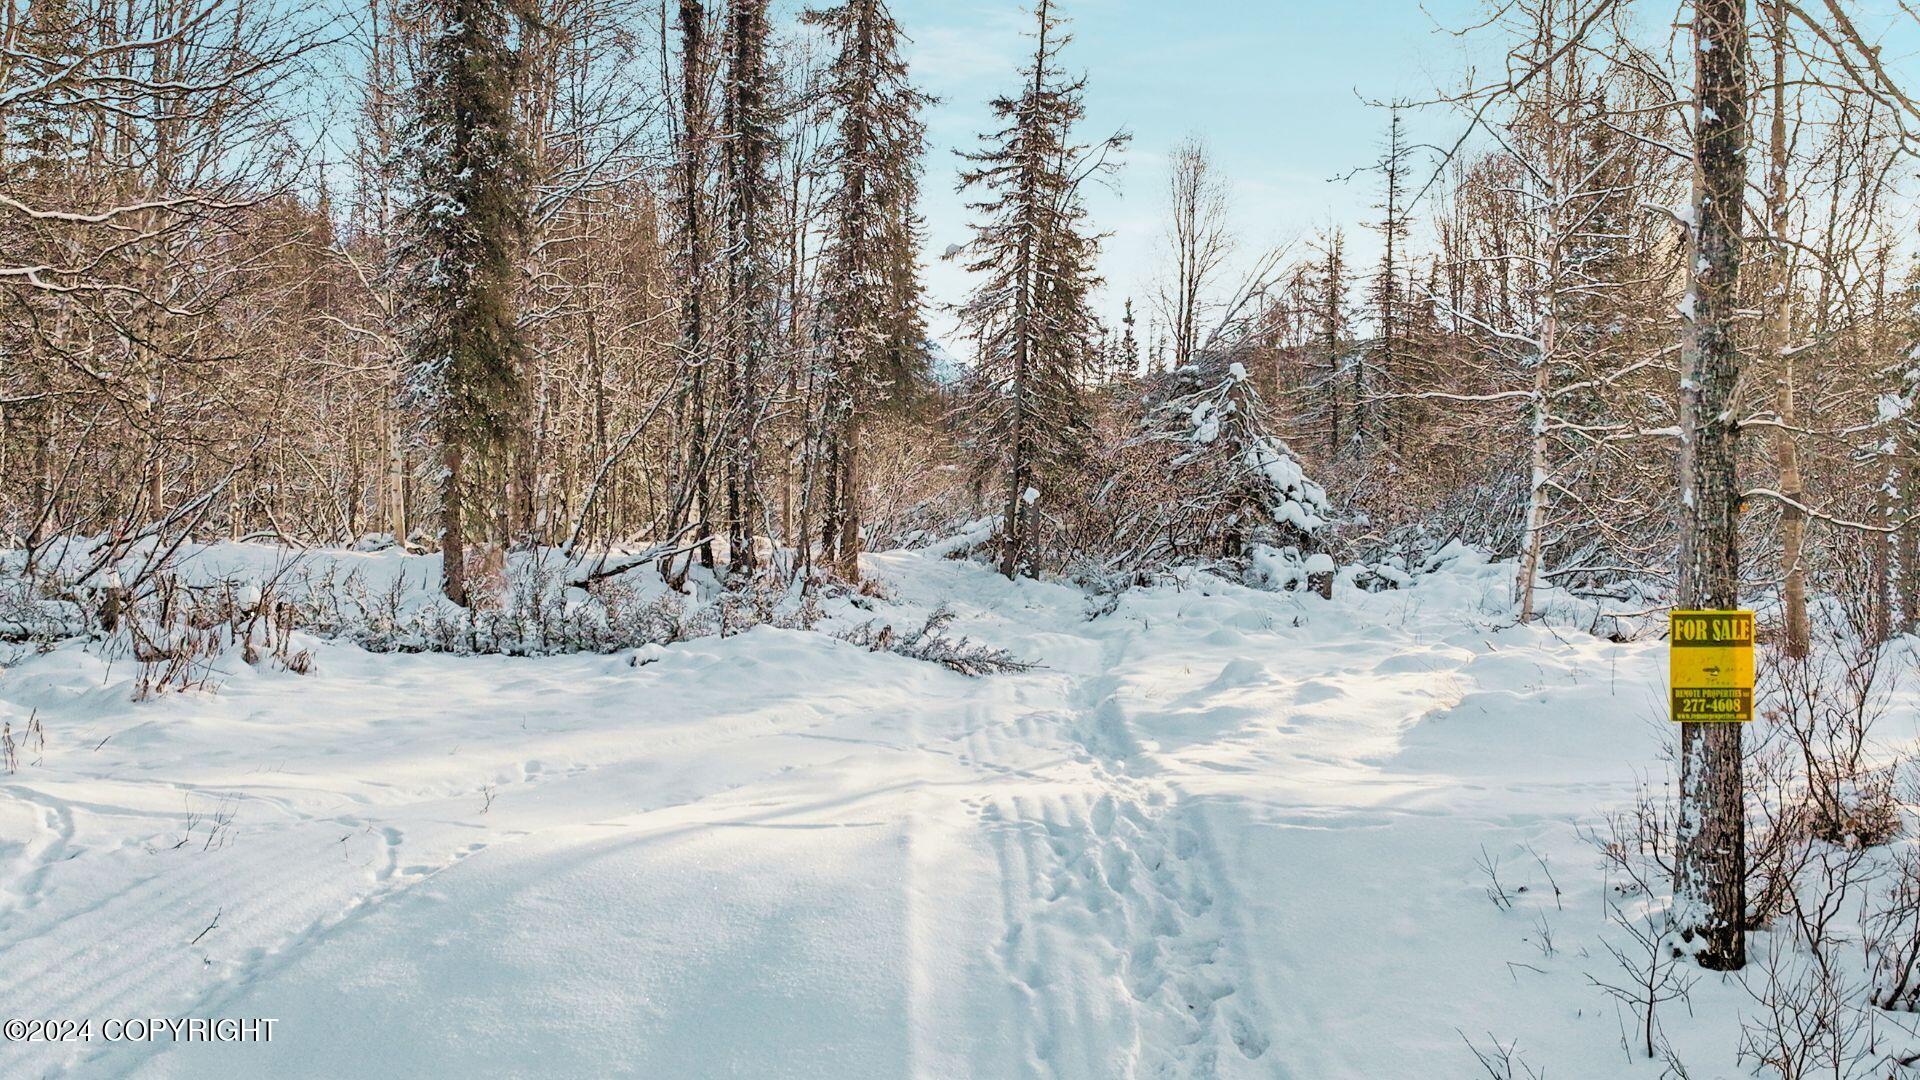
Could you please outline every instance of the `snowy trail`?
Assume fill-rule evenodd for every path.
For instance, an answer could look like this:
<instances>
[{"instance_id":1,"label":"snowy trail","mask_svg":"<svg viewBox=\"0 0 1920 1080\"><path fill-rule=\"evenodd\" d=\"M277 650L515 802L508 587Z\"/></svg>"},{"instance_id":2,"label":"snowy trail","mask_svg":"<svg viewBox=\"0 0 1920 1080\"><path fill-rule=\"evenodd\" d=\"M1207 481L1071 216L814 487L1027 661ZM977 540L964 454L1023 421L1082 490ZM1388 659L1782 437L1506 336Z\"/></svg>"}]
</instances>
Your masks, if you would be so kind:
<instances>
[{"instance_id":1,"label":"snowy trail","mask_svg":"<svg viewBox=\"0 0 1920 1080\"><path fill-rule=\"evenodd\" d=\"M1585 867L1573 823L1625 795L1654 746L1645 701L1658 698L1657 648L1498 626L1495 573L1437 575L1410 592L1323 601L1220 584L1135 591L1095 618L1082 594L1059 586L1005 582L979 567L897 552L872 561L904 621L946 599L965 633L1044 664L1035 673L973 680L814 634L768 630L679 644L637 669L620 656L519 660L376 656L325 646L312 678L238 671L220 694L131 705L94 658L65 648L0 677L0 717L40 710L50 735L45 764L0 782L0 1012L8 1016L275 1016L271 1046L0 1045L6 1075L433 1075L1231 1077L1467 1076L1458 1028L1526 1022L1601 1048L1616 1038L1614 1019L1563 1008L1546 1021L1507 963L1527 956L1526 930L1485 903L1473 864L1483 846L1524 875L1533 861L1564 869L1570 906Z\"/></svg>"}]
</instances>

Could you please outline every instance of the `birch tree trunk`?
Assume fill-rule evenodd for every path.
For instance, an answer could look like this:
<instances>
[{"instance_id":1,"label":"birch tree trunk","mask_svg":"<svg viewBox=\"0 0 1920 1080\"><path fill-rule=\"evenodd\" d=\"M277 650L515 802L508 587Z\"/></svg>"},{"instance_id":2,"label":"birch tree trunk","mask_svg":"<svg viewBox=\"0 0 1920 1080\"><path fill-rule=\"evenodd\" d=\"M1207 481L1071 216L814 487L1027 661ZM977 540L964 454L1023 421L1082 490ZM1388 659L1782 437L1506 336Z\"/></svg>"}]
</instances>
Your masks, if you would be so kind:
<instances>
[{"instance_id":1,"label":"birch tree trunk","mask_svg":"<svg viewBox=\"0 0 1920 1080\"><path fill-rule=\"evenodd\" d=\"M1785 242L1789 221L1787 181L1788 151L1786 120L1786 0L1776 0L1771 4L1773 85L1766 197L1773 293L1762 339L1768 358L1781 364L1775 404L1781 425L1773 441L1780 491L1789 501L1782 505L1780 530L1785 653L1792 659L1804 658L1808 654L1810 633L1807 610L1804 553L1806 525L1798 443L1792 429L1796 424L1796 361L1789 351L1791 327L1792 255Z\"/></svg>"},{"instance_id":2,"label":"birch tree trunk","mask_svg":"<svg viewBox=\"0 0 1920 1080\"><path fill-rule=\"evenodd\" d=\"M1523 623L1531 621L1535 614L1536 586L1541 566L1548 509L1548 486L1550 473L1548 428L1550 411L1551 367L1556 326L1553 308L1554 298L1550 297L1541 335L1542 350L1538 360L1532 394L1530 495L1518 586L1520 603L1519 620Z\"/></svg>"},{"instance_id":3,"label":"birch tree trunk","mask_svg":"<svg viewBox=\"0 0 1920 1080\"><path fill-rule=\"evenodd\" d=\"M406 488L407 476L406 452L398 418L394 410L382 410L387 454L387 467L385 492L388 527L396 544L403 548L407 546Z\"/></svg>"},{"instance_id":4,"label":"birch tree trunk","mask_svg":"<svg viewBox=\"0 0 1920 1080\"><path fill-rule=\"evenodd\" d=\"M1543 558L1551 470L1549 433L1552 405L1553 368L1556 361L1565 246L1568 240L1569 194L1576 184L1568 184L1568 157L1562 144L1565 132L1559 116L1554 67L1550 62L1542 76L1542 103L1545 119L1543 178L1546 184L1544 291L1531 403L1529 502L1517 592L1520 603L1519 619L1523 624L1534 619L1536 588ZM1542 20L1541 45L1551 54L1553 24L1550 15Z\"/></svg>"},{"instance_id":5,"label":"birch tree trunk","mask_svg":"<svg viewBox=\"0 0 1920 1080\"><path fill-rule=\"evenodd\" d=\"M1699 0L1695 9L1696 121L1693 205L1694 237L1682 355L1680 480L1682 519L1678 607L1724 611L1738 604L1737 471L1739 433L1734 395L1741 368L1736 332L1747 148L1746 0ZM1742 727L1735 723L1684 723L1681 731L1680 800L1672 918L1680 945L1708 970L1739 970L1745 963L1745 828L1743 810Z\"/></svg>"},{"instance_id":6,"label":"birch tree trunk","mask_svg":"<svg viewBox=\"0 0 1920 1080\"><path fill-rule=\"evenodd\" d=\"M706 96L706 12L700 0L678 0L678 26L681 38L681 99L682 123L678 196L685 281L680 301L680 361L687 373L681 399L681 421L689 435L682 454L680 483L689 486L685 498L699 526L699 558L703 567L714 567L712 536L713 514L707 458L707 407L704 380L708 350L705 301L707 267L710 256L704 201L705 144L709 135Z\"/></svg>"},{"instance_id":7,"label":"birch tree trunk","mask_svg":"<svg viewBox=\"0 0 1920 1080\"><path fill-rule=\"evenodd\" d=\"M1909 527L1901 529L1896 539L1896 555L1900 571L1901 631L1905 633L1920 632L1920 530ZM1900 470L1900 504L1912 508L1920 498L1920 467L1916 467L1911 458L1912 449L1907 447L1908 460Z\"/></svg>"},{"instance_id":8,"label":"birch tree trunk","mask_svg":"<svg viewBox=\"0 0 1920 1080\"><path fill-rule=\"evenodd\" d=\"M840 449L838 492L842 509L838 523L836 571L845 581L860 582L859 557L862 547L861 499L858 492L862 481L860 470L860 452L863 435L860 414L856 412L847 418L843 443Z\"/></svg>"}]
</instances>

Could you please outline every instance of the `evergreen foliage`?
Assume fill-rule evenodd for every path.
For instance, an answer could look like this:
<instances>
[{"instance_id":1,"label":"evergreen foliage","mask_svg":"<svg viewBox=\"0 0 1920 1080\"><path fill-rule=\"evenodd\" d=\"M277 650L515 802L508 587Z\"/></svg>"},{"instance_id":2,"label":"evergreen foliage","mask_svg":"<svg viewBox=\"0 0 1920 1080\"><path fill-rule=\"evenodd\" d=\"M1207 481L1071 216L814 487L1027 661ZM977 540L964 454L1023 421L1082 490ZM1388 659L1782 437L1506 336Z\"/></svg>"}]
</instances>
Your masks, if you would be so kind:
<instances>
[{"instance_id":1,"label":"evergreen foliage","mask_svg":"<svg viewBox=\"0 0 1920 1080\"><path fill-rule=\"evenodd\" d=\"M904 36L884 0L850 0L837 6L808 12L805 19L824 28L838 51L828 76L827 104L836 125L827 150L833 182L827 197L818 334L828 395L824 454L831 497L823 529L824 555L843 578L858 580L861 541L862 421L884 402L909 397L926 379L927 360L917 261L918 230L914 207L926 137L919 115L930 99L913 87L900 52Z\"/></svg>"},{"instance_id":2,"label":"evergreen foliage","mask_svg":"<svg viewBox=\"0 0 1920 1080\"><path fill-rule=\"evenodd\" d=\"M469 603L468 548L502 545L512 438L524 391L520 375L524 344L513 299L527 223L526 156L513 106L520 61L517 48L526 13L512 0L418 0L413 15L430 27L403 152L416 164L411 199L404 216L405 237L395 253L407 271L412 395L426 417L440 448L445 592L456 603Z\"/></svg>"},{"instance_id":3,"label":"evergreen foliage","mask_svg":"<svg viewBox=\"0 0 1920 1080\"><path fill-rule=\"evenodd\" d=\"M1019 96L995 98L990 107L1004 126L984 138L985 146L968 154L960 183L983 194L969 205L983 220L975 224L967 268L984 278L963 309L977 346L969 427L983 477L997 473L1004 490L1000 567L1009 578L1028 569L1041 514L1040 499L1064 486L1084 456L1091 420L1081 387L1097 357L1100 327L1088 301L1101 280L1093 270L1100 237L1088 229L1080 185L1107 166L1109 153L1125 143L1119 134L1094 147L1074 142L1073 127L1084 118L1084 78L1068 78L1059 66L1059 53L1070 39L1048 0L1036 6L1035 48Z\"/></svg>"}]
</instances>

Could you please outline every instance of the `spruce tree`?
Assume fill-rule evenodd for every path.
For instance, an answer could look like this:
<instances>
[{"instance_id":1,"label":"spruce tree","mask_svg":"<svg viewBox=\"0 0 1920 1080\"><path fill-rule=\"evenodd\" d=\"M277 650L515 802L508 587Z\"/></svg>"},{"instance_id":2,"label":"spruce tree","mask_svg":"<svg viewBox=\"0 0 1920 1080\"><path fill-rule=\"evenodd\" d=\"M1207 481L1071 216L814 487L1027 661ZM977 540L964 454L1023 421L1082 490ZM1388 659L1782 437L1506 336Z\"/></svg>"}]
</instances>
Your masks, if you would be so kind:
<instances>
[{"instance_id":1,"label":"spruce tree","mask_svg":"<svg viewBox=\"0 0 1920 1080\"><path fill-rule=\"evenodd\" d=\"M724 108L723 173L728 334L725 374L725 441L721 457L731 575L750 574L755 569L752 540L759 511L756 441L764 404L758 390L774 327L775 244L767 200L774 188L768 171L778 146L774 110L774 85L768 53L770 31L767 0L732 0L727 10L727 63Z\"/></svg>"},{"instance_id":2,"label":"spruce tree","mask_svg":"<svg viewBox=\"0 0 1920 1080\"><path fill-rule=\"evenodd\" d=\"M1072 143L1074 125L1084 117L1084 78L1068 79L1058 66L1059 52L1068 41L1051 3L1041 0L1036 7L1035 46L1019 96L994 99L990 107L1005 126L986 137L983 149L965 155L972 167L962 171L961 186L985 193L968 206L984 219L975 225L968 269L984 278L962 310L976 340L975 403L970 415L972 443L985 474L998 471L1005 486L1000 568L1010 578L1033 566L1042 498L1068 481L1082 458L1090 422L1080 386L1097 354L1099 326L1089 304L1099 237L1086 229L1080 182L1106 167L1106 154L1125 141L1116 134L1091 158L1089 146Z\"/></svg>"},{"instance_id":3,"label":"spruce tree","mask_svg":"<svg viewBox=\"0 0 1920 1080\"><path fill-rule=\"evenodd\" d=\"M1369 293L1378 335L1371 367L1362 360L1354 368L1355 436L1398 447L1399 428L1393 405L1386 397L1399 389L1403 374L1406 329L1402 278L1408 230L1405 183L1408 151L1399 105L1391 108L1386 147L1376 167L1382 178L1381 219L1374 227L1382 235L1383 253Z\"/></svg>"},{"instance_id":4,"label":"spruce tree","mask_svg":"<svg viewBox=\"0 0 1920 1080\"><path fill-rule=\"evenodd\" d=\"M1135 378L1139 375L1139 344L1136 334L1137 322L1131 297L1124 301L1122 320L1122 330L1118 345L1119 353L1114 373L1115 380Z\"/></svg>"},{"instance_id":5,"label":"spruce tree","mask_svg":"<svg viewBox=\"0 0 1920 1080\"><path fill-rule=\"evenodd\" d=\"M406 149L417 170L404 222L407 236L395 252L409 278L411 386L440 445L443 589L453 602L468 605L474 591L471 572L476 566L497 574L506 529L503 493L508 489L510 447L521 390L522 337L512 299L527 222L524 149L513 105L519 62L517 44L525 14L515 0L418 0L411 17L430 28L414 92Z\"/></svg>"},{"instance_id":6,"label":"spruce tree","mask_svg":"<svg viewBox=\"0 0 1920 1080\"><path fill-rule=\"evenodd\" d=\"M859 580L862 424L889 394L898 396L923 379L926 364L916 250L915 198L926 133L918 114L929 99L912 87L900 52L903 34L884 0L849 0L835 7L807 12L806 20L824 28L837 50L826 88L836 128L827 152L834 172L826 208L827 219L820 301L821 347L827 385L825 466L833 474L823 530L823 555L844 580Z\"/></svg>"},{"instance_id":7,"label":"spruce tree","mask_svg":"<svg viewBox=\"0 0 1920 1080\"><path fill-rule=\"evenodd\" d=\"M1322 388L1328 417L1327 454L1329 459L1339 456L1343 445L1342 413L1344 396L1342 382L1342 345L1347 329L1347 289L1348 281L1344 250L1344 233L1337 226L1324 235L1320 250L1322 258L1318 268L1315 302L1317 331L1315 335L1324 359L1325 371ZM1364 368L1362 361L1355 359L1356 368Z\"/></svg>"},{"instance_id":8,"label":"spruce tree","mask_svg":"<svg viewBox=\"0 0 1920 1080\"><path fill-rule=\"evenodd\" d=\"M87 137L81 115L54 96L26 95L23 101L0 111L0 135L8 153L0 163L7 177L26 184L30 189L40 189L65 177ZM82 17L70 0L43 0L25 6L25 16L17 36L27 52L55 57L80 55L87 47Z\"/></svg>"}]
</instances>

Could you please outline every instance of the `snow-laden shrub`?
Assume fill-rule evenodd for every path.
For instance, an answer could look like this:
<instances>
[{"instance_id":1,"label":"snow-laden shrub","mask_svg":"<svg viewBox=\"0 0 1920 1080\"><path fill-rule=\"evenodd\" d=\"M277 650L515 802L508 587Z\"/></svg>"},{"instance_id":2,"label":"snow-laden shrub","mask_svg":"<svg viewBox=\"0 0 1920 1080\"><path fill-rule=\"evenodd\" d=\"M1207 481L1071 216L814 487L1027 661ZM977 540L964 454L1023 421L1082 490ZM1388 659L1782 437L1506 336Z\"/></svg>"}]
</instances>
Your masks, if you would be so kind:
<instances>
[{"instance_id":1,"label":"snow-laden shrub","mask_svg":"<svg viewBox=\"0 0 1920 1080\"><path fill-rule=\"evenodd\" d=\"M713 591L705 598L665 588L649 565L574 585L571 564L557 553L543 552L514 558L505 571L505 585L492 604L461 608L420 584L410 587L403 577L375 590L357 572L341 575L332 567L307 582L299 607L303 626L318 635L350 642L370 651L534 656L584 652L609 653L709 636L729 636L760 625L807 630L821 617L816 599L775 583L757 582L741 588Z\"/></svg>"},{"instance_id":2,"label":"snow-laden shrub","mask_svg":"<svg viewBox=\"0 0 1920 1080\"><path fill-rule=\"evenodd\" d=\"M1103 580L1138 576L1181 564L1231 564L1246 568L1257 552L1290 552L1300 561L1322 548L1332 514L1324 489L1312 481L1285 442L1267 428L1263 404L1244 367L1221 354L1126 387L1100 432L1103 444L1089 462L1090 483L1061 513L1054 541L1060 563L1083 578Z\"/></svg>"},{"instance_id":3,"label":"snow-laden shrub","mask_svg":"<svg viewBox=\"0 0 1920 1080\"><path fill-rule=\"evenodd\" d=\"M1017 658L1007 650L978 644L963 636L951 636L946 631L956 615L944 604L930 613L922 626L912 631L900 632L890 625L871 620L834 635L840 639L876 652L885 651L910 658L939 664L960 674L971 676L1030 671L1035 665Z\"/></svg>"},{"instance_id":4,"label":"snow-laden shrub","mask_svg":"<svg viewBox=\"0 0 1920 1080\"><path fill-rule=\"evenodd\" d=\"M1366 510L1355 509L1349 519L1359 527L1343 530L1343 561L1370 565L1396 557L1409 572L1419 573L1431 557L1457 542L1502 556L1518 552L1522 540L1527 503L1527 487L1503 461L1498 468L1491 469L1447 492L1448 500L1438 506L1422 508L1417 517L1376 517ZM1392 483L1390 477L1380 475L1378 463L1346 461L1331 468L1337 489L1364 489L1375 493L1399 491L1406 485Z\"/></svg>"},{"instance_id":5,"label":"snow-laden shrub","mask_svg":"<svg viewBox=\"0 0 1920 1080\"><path fill-rule=\"evenodd\" d=\"M1341 563L1357 567L1353 585L1365 591L1377 592L1411 587L1420 576L1454 564L1462 554L1474 549L1455 536L1436 531L1430 524L1422 522L1393 528L1385 536L1348 533L1338 545Z\"/></svg>"},{"instance_id":6,"label":"snow-laden shrub","mask_svg":"<svg viewBox=\"0 0 1920 1080\"><path fill-rule=\"evenodd\" d=\"M1289 447L1266 427L1264 408L1253 383L1242 364L1214 358L1159 376L1149 382L1134 442L1158 449L1169 479L1195 505L1204 506L1215 520L1205 536L1235 555L1250 543L1289 544L1311 549L1329 523L1330 511L1324 488L1310 480Z\"/></svg>"},{"instance_id":7,"label":"snow-laden shrub","mask_svg":"<svg viewBox=\"0 0 1920 1080\"><path fill-rule=\"evenodd\" d=\"M614 565L577 562L551 549L508 557L497 588L469 610L444 599L437 586L437 559L349 559L317 553L256 566L258 560L209 558L209 548L192 555L147 566L136 581L110 565L83 585L42 574L34 579L0 563L0 643L31 649L82 637L108 656L129 657L141 666L137 696L214 686L231 660L304 672L313 658L291 640L295 632L352 644L371 652L482 654L533 656L583 652L608 653L708 636L729 636L760 625L809 630L821 617L819 597L771 580L730 588L697 571L681 591L667 586L652 560L631 557Z\"/></svg>"},{"instance_id":8,"label":"snow-laden shrub","mask_svg":"<svg viewBox=\"0 0 1920 1080\"><path fill-rule=\"evenodd\" d=\"M1304 553L1295 547L1277 548L1257 543L1249 551L1246 578L1250 585L1277 591L1292 591L1309 588L1320 590L1328 588L1338 568L1335 562L1326 552Z\"/></svg>"},{"instance_id":9,"label":"snow-laden shrub","mask_svg":"<svg viewBox=\"0 0 1920 1080\"><path fill-rule=\"evenodd\" d=\"M86 634L89 625L85 611L75 602L48 594L58 592L45 581L11 573L0 573L0 642L24 645L43 645Z\"/></svg>"},{"instance_id":10,"label":"snow-laden shrub","mask_svg":"<svg viewBox=\"0 0 1920 1080\"><path fill-rule=\"evenodd\" d=\"M295 609L275 591L275 585L229 580L196 584L170 573L156 575L138 592L119 586L116 574L102 590L95 646L108 656L128 656L135 662L134 699L146 700L163 694L215 689L230 657L250 665L303 674L313 670L312 652L295 642Z\"/></svg>"}]
</instances>

